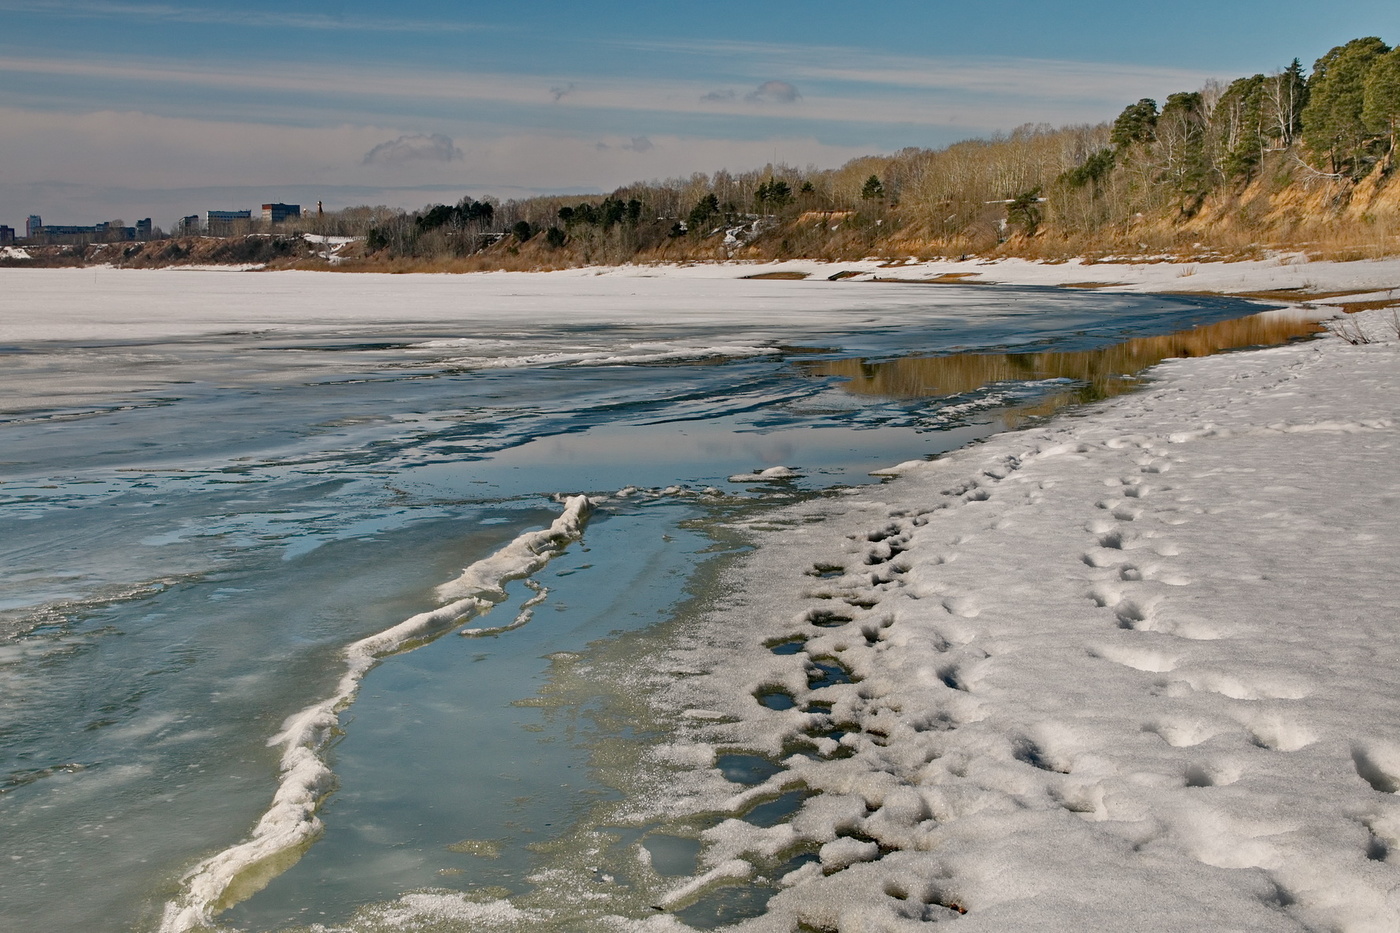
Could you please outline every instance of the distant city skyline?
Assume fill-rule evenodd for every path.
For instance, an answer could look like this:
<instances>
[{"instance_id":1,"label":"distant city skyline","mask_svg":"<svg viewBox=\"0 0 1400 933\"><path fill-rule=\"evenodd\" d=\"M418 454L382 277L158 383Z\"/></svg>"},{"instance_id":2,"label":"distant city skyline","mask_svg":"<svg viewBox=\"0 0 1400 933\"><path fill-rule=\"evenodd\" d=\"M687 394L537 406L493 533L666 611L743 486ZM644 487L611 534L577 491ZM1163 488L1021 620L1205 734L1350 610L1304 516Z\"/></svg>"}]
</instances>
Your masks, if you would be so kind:
<instances>
[{"instance_id":1,"label":"distant city skyline","mask_svg":"<svg viewBox=\"0 0 1400 933\"><path fill-rule=\"evenodd\" d=\"M770 161L832 168L855 156L949 143L1033 123L1098 123L1136 100L1284 67L1296 55L1306 67L1334 45L1365 34L1400 42L1400 12L1392 0L1361 0L1325 12L1298 0L1164 3L1144 13L1100 0L1064 5L998 0L972 4L902 0L862 8L819 0L754 4L717 0L706 5L412 2L388 9L362 0L212 4L190 0L0 0L0 222L14 226L33 213L59 225L150 217L166 229L182 216L214 209L248 209L273 201L341 207L366 203L414 208L433 201L608 190L631 181L759 167Z\"/></svg>"}]
</instances>

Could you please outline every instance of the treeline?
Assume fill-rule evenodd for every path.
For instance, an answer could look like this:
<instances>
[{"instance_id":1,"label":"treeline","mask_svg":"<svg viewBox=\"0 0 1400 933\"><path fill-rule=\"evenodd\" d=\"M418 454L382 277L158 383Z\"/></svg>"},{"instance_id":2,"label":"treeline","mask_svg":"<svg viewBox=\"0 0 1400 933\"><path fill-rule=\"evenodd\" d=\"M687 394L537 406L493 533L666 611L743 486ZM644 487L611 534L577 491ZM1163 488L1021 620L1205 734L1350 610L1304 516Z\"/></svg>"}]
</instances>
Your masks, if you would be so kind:
<instances>
[{"instance_id":1,"label":"treeline","mask_svg":"<svg viewBox=\"0 0 1400 933\"><path fill-rule=\"evenodd\" d=\"M856 159L835 170L774 165L741 174L726 171L624 186L603 198L541 197L503 202L465 200L409 213L366 209L368 261L478 258L482 264L526 267L660 259L927 256L996 251L1041 255L1167 249L1198 244L1227 250L1259 245L1293 245L1303 236L1382 240L1399 226L1400 199L1389 184L1400 124L1400 51L1371 36L1331 49L1307 72L1297 59L1275 71L1171 94L1160 104L1147 98L1127 105L1111 123L1054 128L1030 124L996 137Z\"/></svg>"}]
</instances>

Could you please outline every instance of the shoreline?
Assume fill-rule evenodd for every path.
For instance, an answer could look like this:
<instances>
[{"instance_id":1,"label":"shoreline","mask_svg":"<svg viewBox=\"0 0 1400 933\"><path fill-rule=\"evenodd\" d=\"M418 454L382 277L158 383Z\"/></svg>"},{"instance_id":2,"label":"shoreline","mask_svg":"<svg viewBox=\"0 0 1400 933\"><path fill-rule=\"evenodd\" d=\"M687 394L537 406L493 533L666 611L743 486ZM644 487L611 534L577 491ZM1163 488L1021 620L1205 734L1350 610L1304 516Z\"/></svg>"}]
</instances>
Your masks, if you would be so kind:
<instances>
[{"instance_id":1,"label":"shoreline","mask_svg":"<svg viewBox=\"0 0 1400 933\"><path fill-rule=\"evenodd\" d=\"M760 785L717 797L711 769L693 782L686 807L732 816L703 834L702 879L676 887L667 906L681 907L710 885L761 875L795 848L819 857L785 876L767 913L736 927L753 933L867 924L884 929L956 916L967 929L1122 929L1150 923L1172 929L1394 929L1400 915L1391 895L1400 876L1388 855L1400 847L1400 693L1390 681L1400 659L1393 503L1400 501L1400 356L1387 313L1369 310L1353 320L1374 343L1353 345L1335 336L1273 349L1160 364L1146 389L1029 430L1009 432L935 460L892 467L892 482L764 517L761 546L729 572L725 605L683 637L657 678L660 708L686 711L678 740L656 751L657 761L708 760L733 752L762 755L784 767ZM789 822L761 829L742 820L752 804L799 788L815 792ZM818 661L845 674L816 680Z\"/></svg>"},{"instance_id":2,"label":"shoreline","mask_svg":"<svg viewBox=\"0 0 1400 933\"><path fill-rule=\"evenodd\" d=\"M1335 416L1338 398L1364 405L1393 405L1394 341L1389 330L1390 309L1345 319L1379 342L1349 347L1334 339L1211 360L1177 360L1160 365L1149 376L1149 387L1120 401L1097 404L1029 430L995 435L991 439L932 462L914 461L881 471L898 479L879 487L864 487L768 515L751 531L764 542L760 555L734 573L733 586L737 598L748 601L717 615L699 641L708 650L728 638L732 655L709 659L728 678L751 678L736 684L720 683L718 700L695 697L674 708L693 712L683 740L657 751L671 760L714 765L719 752L762 754L773 760L788 760L796 749L803 760L789 768L790 776L736 792L716 768L706 769L693 795L683 801L697 811L731 813L736 818L706 836L709 877L674 889L659 902L678 910L713 888L708 882L742 882L758 871L772 873L764 858L796 848L820 857L787 880L794 894L777 904L774 911L806 910L812 926L841 924L822 912L835 898L841 911L846 899L881 893L904 907L877 898L866 905L876 912L893 910L892 918L936 919L939 910L985 914L992 929L1015 927L1017 915L978 886L977 871L963 871L960 889L937 879L953 877L945 865L910 862L909 877L881 875L885 868L900 865L930 839L946 851L959 830L972 834L982 833L977 824L957 821L974 814L963 813L947 796L969 793L959 782L984 766L1004 777L974 787L980 805L1015 812L1048 809L1039 805L1050 800L1075 819L1106 816L1098 822L1144 822L1120 815L1106 791L1096 802L1095 788L1103 789L1122 776L1121 768L1080 794L1085 768L1079 758L1090 758L1096 768L1100 749L1062 722L1014 723L1005 729L1004 697L987 693L987 684L1001 690L994 679L1016 662L1001 660L1003 642L1015 646L1016 635L1004 618L996 632L977 628L995 617L994 601L983 601L960 590L986 585L985 576L993 574L994 589L1004 585L1009 599L1021 581L1016 574L1036 576L1053 600L1053 621L1070 631L1082 614L1096 612L1110 627L1107 634L1082 641L1072 664L1058 656L1060 668L1071 688L1081 679L1086 659L1123 668L1118 679L1137 676L1125 671L1159 676L1148 688L1182 700L1203 693L1271 707L1258 716L1207 709L1224 728L1195 743L1178 744L1167 734L1198 737L1178 720L1141 716L1135 736L1151 734L1177 749L1210 744L1219 735L1248 742L1249 747L1310 756L1313 748L1328 740L1329 763L1347 765L1341 769L1350 782L1360 780L1377 793L1400 774L1400 738L1347 728L1361 737L1349 740L1350 764L1313 720L1301 724L1274 708L1283 700L1309 700L1317 691L1285 670L1282 680L1259 683L1228 669L1237 658L1217 662L1152 645L1146 654L1112 643L1112 639L1160 635L1206 645L1243 637L1195 626L1191 618L1177 632L1157 627L1182 621L1160 613L1177 596L1204 592L1201 580L1216 568L1229 565L1228 553L1204 569L1179 573L1156 565L1189 560L1190 554L1162 554L1158 540L1177 526L1162 515L1204 525L1216 509L1224 508L1218 501L1197 511L1183 502L1166 510L1156 509L1156 496L1181 494L1168 486L1184 474L1181 463L1170 456L1196 446L1280 439L1299 443L1336 446L1358 438L1388 443L1396 419L1387 407L1373 418L1367 409ZM1304 394L1293 389L1306 385L1286 373L1281 378L1262 364L1252 367L1241 361L1296 353L1304 377L1317 368L1309 360L1325 357L1334 364L1349 352L1368 365L1357 370L1364 382L1381 388L1376 397L1339 395L1335 384L1306 419L1280 407L1281 392L1303 400ZM1293 286L1290 302L1310 296L1334 313L1345 310L1346 301L1371 300L1390 304L1393 290L1382 286L1400 279L1400 266L1391 263L1304 264L1308 295L1299 295ZM626 313L648 314L648 306L666 295L681 296L689 279L739 278L736 272L752 273L753 265L657 270L648 266L572 271L551 276L575 276L577 282L603 277L602 291L625 295L615 278L654 277L671 278L664 286L631 289L635 306ZM1004 542L977 558L977 539L1023 526L1025 540L1061 541L1077 535L1093 542L1061 549L1070 567L1078 574L1099 574L1076 593L1053 590L1044 555L1034 549L1017 564L1015 550ZM743 827L751 807L797 786L826 790L820 807L804 808L791 820L747 838ZM1384 863L1386 854L1400 844L1400 818L1392 820L1384 809L1360 810L1355 799L1348 799L1349 817L1369 834L1360 850L1367 861ZM1237 791L1248 775L1228 759L1240 750L1227 748L1224 758L1187 762L1172 779L1192 790L1233 787ZM959 757L976 767L953 763L932 798L919 789L926 785L902 778L892 786L884 776L896 774L906 763L894 760L906 746L932 754L921 763L932 767L935 762ZM1077 285L1065 280L1074 270L1059 270L1056 263L982 264L982 274L995 274L1002 285ZM787 300L805 308L826 282L730 283L714 292L761 299L767 314L771 298L787 293ZM1219 284L1226 273L1233 274L1240 287L1266 291L1260 285L1275 284L1281 265L1260 264L1248 271L1223 265L1172 278L1198 279L1190 284ZM1216 427L1224 425L1223 434L1197 425L1165 429L1154 418L1201 416L1194 394L1202 385L1199 371L1225 380L1224 387L1205 387L1215 394ZM531 290L516 287L523 273L498 273L489 288L503 304L491 313L506 313L506 300L539 302ZM876 708L871 702L891 693L937 693L946 707L914 721L904 714L915 709L918 696ZM1062 489L1087 483L1097 495L1079 504L1096 510L1064 526ZM1309 905L1292 877L1278 880L1258 864L1266 879L1255 887L1265 900L1271 890L1282 891L1278 901ZM692 655L656 682L684 690L707 682L703 678L687 680L701 666ZM444 321L459 314L457 283L442 275L430 284L443 303ZM1360 515L1363 522L1383 523L1391 493L1380 487L1366 487L1374 513ZM1163 291L1164 274L1137 276L1146 280L1101 287L1108 291ZM1136 410L1138 423L1106 439L1093 433L1103 428L1102 421ZM565 314L578 310L579 294L568 278L550 284L566 297L556 313ZM1081 460L1092 469L1116 458L1123 462L1088 479L1063 471ZM953 536L961 541L935 542L931 550L926 529L967 526ZM1009 492L1022 495L1021 512L1007 522L1002 506ZM1363 530L1378 542L1381 553L1393 553L1394 532ZM913 285L929 281L928 265L901 267ZM780 710L758 702L760 696L788 695L794 709ZM932 612L931 646L919 643L919 619ZM692 311L702 313L717 303L713 294L706 302L679 305L678 317ZM291 319L271 308L260 324L287 327ZM827 670L824 684L811 679L819 664L840 668L839 676ZM923 652L925 664L903 664L896 654ZM1255 456L1265 472L1278 466L1269 450ZM930 734L954 737L952 747L929 747ZM616 298L591 310L611 316L619 313ZM731 662L770 661L773 668L760 664L762 676L752 680L753 667ZM773 918L754 920L752 929L784 928ZM708 732L717 722L732 718L729 735ZM821 300L843 302L859 293L824 293ZM890 267L859 273L888 282ZM1384 578L1386 567L1363 561L1362 569ZM1052 783L1032 788L1020 771L1032 767L1031 778ZM1228 477L1244 468L1228 461L1217 472ZM133 324L159 326L165 322L159 313ZM1062 643L1041 651L1041 657L1066 654ZM1143 412L1134 399L1155 398L1156 407ZM982 835L962 847L977 858ZM386 295L395 291L393 279L373 286ZM1106 726L1090 738L1112 733L1113 743L1124 737ZM1351 458L1375 474L1374 463L1361 456ZM1219 894L1223 904L1239 894L1232 887ZM885 294L918 295L917 289L884 290ZM794 645L798 650L772 654L764 649ZM327 288L316 300L323 303L340 290ZM1068 791L1059 777L1063 773L1077 778ZM1245 540L1237 550L1247 555L1257 542ZM1231 433L1230 418L1237 418L1244 432ZM1074 438L1074 446L1054 440L1061 433ZM1343 375L1335 364L1334 381L1346 388ZM127 323L121 313L107 315L109 321ZM1327 487L1351 491L1349 480ZM1165 779L1148 768L1148 783ZM1318 515L1340 504L1323 501ZM1113 561L1127 554L1147 562ZM878 764L868 775L859 773L860 766ZM1272 411L1270 418L1257 417L1256 409ZM879 663L899 662L894 668L880 670ZM1147 841L1158 848L1165 846L1157 836ZM1046 437L1026 449L1027 438ZM979 732L981 722L1002 718ZM1113 928L1114 916L1104 920L1104 929ZM1273 381L1271 389L1256 391L1261 384ZM1044 904L1027 906L1028 911L1044 910ZM1059 878L1044 880L1046 886L1057 886ZM1007 448L984 463L980 458ZM824 759L835 771L821 770ZM94 270L80 270L84 281ZM1078 916L1065 919L1086 926ZM1389 660L1376 661L1373 666L1385 667ZM797 785L790 784L791 774L798 774ZM755 623L768 627L755 634ZM1316 468L1304 463L1299 472Z\"/></svg>"},{"instance_id":3,"label":"shoreline","mask_svg":"<svg viewBox=\"0 0 1400 933\"><path fill-rule=\"evenodd\" d=\"M1276 251L1260 259L1185 259L1167 254L1086 259L1042 260L1007 257L921 260L914 258L897 260L870 258L859 260L794 259L769 261L725 260L582 266L528 271L500 269L459 272L395 272L357 269L352 275L392 279L419 277L476 279L484 277L521 279L618 277L625 278L732 279L844 284L868 282L927 285L977 285L1042 286L1110 292L1203 294L1285 302L1297 300L1344 306L1364 298L1400 304L1400 256L1353 260L1310 259L1305 252ZM91 274L95 273L154 274L181 272L261 272L301 275L345 275L342 269L270 268L262 263L176 265L132 269L106 264L79 267L4 266L4 273Z\"/></svg>"},{"instance_id":4,"label":"shoreline","mask_svg":"<svg viewBox=\"0 0 1400 933\"><path fill-rule=\"evenodd\" d=\"M1369 344L1333 336L1245 353L1168 360L1149 371L1143 389L940 456L880 470L891 481L787 506L727 530L758 547L721 571L713 603L648 652L656 668L615 656L599 670L619 694L651 708L642 718L672 728L623 781L634 792L601 825L696 827L701 848L696 875L659 883L652 918L597 917L600 928L676 931L676 912L752 884L778 889L766 912L731 927L744 933L787 933L794 928L903 930L953 918L966 930L1285 929L1392 930L1399 924L1400 758L1400 630L1393 505L1400 501L1400 342L1389 309L1367 310L1343 320ZM424 891L366 912L368 929L458 919L492 931L540 928L556 916L546 897L515 902ZM1317 292L1380 287L1400 269L1310 269ZM751 780L733 778L734 758L767 762ZM548 888L567 902L580 897L563 873ZM792 811L776 823L757 812L781 802ZM594 868L578 869L581 891L597 883Z\"/></svg>"}]
</instances>

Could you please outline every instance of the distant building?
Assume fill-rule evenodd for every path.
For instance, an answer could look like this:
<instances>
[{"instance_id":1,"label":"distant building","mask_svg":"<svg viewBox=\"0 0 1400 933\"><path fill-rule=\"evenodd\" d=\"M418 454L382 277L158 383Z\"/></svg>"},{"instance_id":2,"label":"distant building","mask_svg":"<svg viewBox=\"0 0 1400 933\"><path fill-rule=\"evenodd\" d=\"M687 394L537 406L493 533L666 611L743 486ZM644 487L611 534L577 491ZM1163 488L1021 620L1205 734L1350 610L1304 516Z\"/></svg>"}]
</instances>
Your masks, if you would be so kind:
<instances>
[{"instance_id":1,"label":"distant building","mask_svg":"<svg viewBox=\"0 0 1400 933\"><path fill-rule=\"evenodd\" d=\"M42 224L34 227L30 238L39 242L78 244L89 242L129 241L135 239L135 228L105 222L93 225L66 225Z\"/></svg>"},{"instance_id":2,"label":"distant building","mask_svg":"<svg viewBox=\"0 0 1400 933\"><path fill-rule=\"evenodd\" d=\"M262 219L264 223L273 224L279 224L290 218L298 218L302 215L300 205L277 203L262 204Z\"/></svg>"},{"instance_id":3,"label":"distant building","mask_svg":"<svg viewBox=\"0 0 1400 933\"><path fill-rule=\"evenodd\" d=\"M188 215L181 218L175 225L175 234L180 235L191 236L196 235L200 232L201 224L199 215Z\"/></svg>"},{"instance_id":4,"label":"distant building","mask_svg":"<svg viewBox=\"0 0 1400 933\"><path fill-rule=\"evenodd\" d=\"M14 243L16 230L14 228L4 225L0 225L0 245L8 245Z\"/></svg>"},{"instance_id":5,"label":"distant building","mask_svg":"<svg viewBox=\"0 0 1400 933\"><path fill-rule=\"evenodd\" d=\"M26 238L33 238L39 235L43 227L43 223L40 215L29 215L26 222Z\"/></svg>"},{"instance_id":6,"label":"distant building","mask_svg":"<svg viewBox=\"0 0 1400 933\"><path fill-rule=\"evenodd\" d=\"M144 241L152 239L153 235L153 227L152 220L150 217L137 221L134 230L134 238L138 240Z\"/></svg>"},{"instance_id":7,"label":"distant building","mask_svg":"<svg viewBox=\"0 0 1400 933\"><path fill-rule=\"evenodd\" d=\"M245 226L251 221L251 210L229 211L211 210L206 212L206 220L205 229L211 236L230 235L240 223Z\"/></svg>"}]
</instances>

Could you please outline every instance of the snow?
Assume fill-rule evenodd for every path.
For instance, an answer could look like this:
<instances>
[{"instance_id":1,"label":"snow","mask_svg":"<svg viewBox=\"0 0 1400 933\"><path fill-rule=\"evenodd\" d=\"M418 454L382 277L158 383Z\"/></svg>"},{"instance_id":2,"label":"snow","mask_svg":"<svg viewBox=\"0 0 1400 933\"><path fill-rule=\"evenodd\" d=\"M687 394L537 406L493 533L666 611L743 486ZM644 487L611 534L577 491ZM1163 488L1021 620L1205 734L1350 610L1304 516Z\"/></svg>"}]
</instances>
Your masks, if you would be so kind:
<instances>
[{"instance_id":1,"label":"snow","mask_svg":"<svg viewBox=\"0 0 1400 933\"><path fill-rule=\"evenodd\" d=\"M927 921L956 919L963 930L1392 930L1400 928L1400 691L1393 676L1400 667L1400 527L1400 344L1387 310L1352 316L1374 342L1355 346L1335 336L1269 350L1164 363L1148 389L1034 430L1004 434L936 461L902 464L886 484L792 507L757 521L759 547L727 576L725 601L683 638L656 676L659 710L706 710L706 717L681 717L659 764L736 751L766 755L785 767L762 784L737 792L710 771L693 777L682 809L730 815L705 833L700 879L730 879L745 865L753 878L785 853L807 848L821 860L791 873L764 916L738 924L739 931L912 930ZM796 787L817 791L787 823L762 828L741 819L751 805ZM675 886L665 906L682 906L710 883L693 878ZM844 674L814 687L817 659ZM792 708L765 707L757 697L786 691ZM763 649L805 638L798 653Z\"/></svg>"},{"instance_id":2,"label":"snow","mask_svg":"<svg viewBox=\"0 0 1400 933\"><path fill-rule=\"evenodd\" d=\"M738 474L728 477L728 481L734 483L779 481L792 479L799 476L798 472L787 466L778 465L746 474Z\"/></svg>"},{"instance_id":3,"label":"snow","mask_svg":"<svg viewBox=\"0 0 1400 933\"><path fill-rule=\"evenodd\" d=\"M27 260L32 258L30 254L25 249L17 247L7 246L0 249L0 259L23 260Z\"/></svg>"},{"instance_id":4,"label":"snow","mask_svg":"<svg viewBox=\"0 0 1400 933\"><path fill-rule=\"evenodd\" d=\"M272 334L314 332L328 325L372 327L388 318L425 324L460 321L466 309L477 322L507 324L528 313L532 320L565 324L654 324L657 306L665 306L680 321L790 325L795 315L850 314L854 308L898 315L903 305L922 308L940 286L887 288L870 284L871 279L914 282L965 274L959 281L1048 286L1110 281L1103 290L1113 292L1304 290L1279 300L1320 303L1400 297L1400 259L1347 262L1309 262L1302 256L1283 255L1265 260L1231 263L1041 263L1019 260L905 263L894 267L872 260L850 263L803 261L762 264L725 263L591 268L534 273L500 272L459 275L404 275L287 271L243 275L257 266L175 267L157 270L0 268L0 340L14 342L207 335L244 327ZM37 317L21 311L39 301L74 309L72 313ZM769 272L807 272L806 281L744 279ZM1365 291L1353 298L1306 299L1306 292ZM190 313L190 289L199 289L201 314ZM834 283L826 279L844 270L860 274Z\"/></svg>"}]
</instances>

